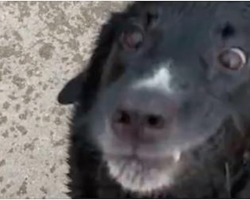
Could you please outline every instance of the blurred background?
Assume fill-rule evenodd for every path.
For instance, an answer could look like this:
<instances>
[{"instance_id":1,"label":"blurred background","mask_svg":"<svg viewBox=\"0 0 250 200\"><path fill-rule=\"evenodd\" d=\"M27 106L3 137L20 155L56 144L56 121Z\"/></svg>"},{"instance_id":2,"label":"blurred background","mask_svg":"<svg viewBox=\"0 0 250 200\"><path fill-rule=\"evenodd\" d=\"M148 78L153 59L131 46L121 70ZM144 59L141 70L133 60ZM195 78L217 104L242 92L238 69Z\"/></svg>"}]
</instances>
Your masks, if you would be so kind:
<instances>
[{"instance_id":1,"label":"blurred background","mask_svg":"<svg viewBox=\"0 0 250 200\"><path fill-rule=\"evenodd\" d=\"M105 22L111 11L116 11L122 9L126 3L122 2L0 2L0 198L68 198L64 193L68 191L65 185L67 179L66 175L68 168L66 161L67 139L68 130L67 119L70 113L71 106L61 106L56 101L57 95L65 83L79 72L87 63L97 34L101 24Z\"/></svg>"}]
</instances>

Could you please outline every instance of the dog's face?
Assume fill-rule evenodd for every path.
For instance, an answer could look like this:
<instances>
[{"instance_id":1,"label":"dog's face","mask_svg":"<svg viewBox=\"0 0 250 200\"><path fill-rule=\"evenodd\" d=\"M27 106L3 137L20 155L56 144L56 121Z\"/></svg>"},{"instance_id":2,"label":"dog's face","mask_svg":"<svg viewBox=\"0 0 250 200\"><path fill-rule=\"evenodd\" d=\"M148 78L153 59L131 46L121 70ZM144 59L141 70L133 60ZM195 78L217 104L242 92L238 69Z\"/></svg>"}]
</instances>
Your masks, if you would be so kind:
<instances>
[{"instance_id":1,"label":"dog's face","mask_svg":"<svg viewBox=\"0 0 250 200\"><path fill-rule=\"evenodd\" d=\"M153 14L142 14L139 19L127 20L125 29L120 32L105 65L97 99L89 112L90 116L88 122L93 139L101 150L111 176L125 189L142 193L150 192L164 187L170 188L193 166L193 162L202 162L186 156L189 152L197 150L216 134L226 120L236 118L239 111L238 105L245 97L243 90L247 88L249 80L249 72L248 55L250 44L247 22L235 15L233 10L225 12L225 8L217 6L206 7L201 5L194 8L183 9L180 13L164 4L153 10Z\"/></svg>"}]
</instances>

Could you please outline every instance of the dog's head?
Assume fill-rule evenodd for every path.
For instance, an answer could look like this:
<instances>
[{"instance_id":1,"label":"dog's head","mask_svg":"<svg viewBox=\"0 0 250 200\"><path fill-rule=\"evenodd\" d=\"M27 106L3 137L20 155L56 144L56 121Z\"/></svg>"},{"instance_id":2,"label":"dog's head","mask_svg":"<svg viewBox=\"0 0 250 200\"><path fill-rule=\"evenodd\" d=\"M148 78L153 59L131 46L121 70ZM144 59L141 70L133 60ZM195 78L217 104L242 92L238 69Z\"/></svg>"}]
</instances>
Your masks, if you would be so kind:
<instances>
[{"instance_id":1,"label":"dog's head","mask_svg":"<svg viewBox=\"0 0 250 200\"><path fill-rule=\"evenodd\" d=\"M86 119L93 139L102 153L110 174L125 189L142 193L146 193L160 189L173 187L187 175L191 177L199 171L204 171L211 163L215 163L216 158L212 159L215 155L222 158L230 146L242 136L239 132L243 133L241 121L241 115L246 115L250 67L248 60L248 52L250 51L249 28L248 21L244 17L243 9L238 5L236 8L232 5L220 3L191 3L186 5L177 3L158 3L142 6L137 14L127 18L121 29L117 30L116 36L106 61L102 66L103 70L98 89L97 95ZM214 153L214 149L208 148L202 151L217 134L224 135L220 145L216 146L217 150L221 149L221 154ZM227 120L231 121L231 132L235 127L235 133L230 134L222 130ZM192 155L200 149L199 159ZM224 139L228 142L223 144Z\"/></svg>"}]
</instances>

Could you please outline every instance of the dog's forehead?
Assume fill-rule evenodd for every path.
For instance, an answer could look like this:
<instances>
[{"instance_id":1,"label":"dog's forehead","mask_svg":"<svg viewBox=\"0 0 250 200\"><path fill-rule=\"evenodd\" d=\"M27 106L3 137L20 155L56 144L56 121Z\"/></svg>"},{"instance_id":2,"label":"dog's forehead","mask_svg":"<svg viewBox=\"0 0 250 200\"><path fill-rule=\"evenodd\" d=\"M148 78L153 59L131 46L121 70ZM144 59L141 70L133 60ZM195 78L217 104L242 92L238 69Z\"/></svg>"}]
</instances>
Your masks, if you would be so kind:
<instances>
[{"instance_id":1,"label":"dog's forehead","mask_svg":"<svg viewBox=\"0 0 250 200\"><path fill-rule=\"evenodd\" d=\"M177 19L175 23L174 22L162 31L163 37L158 40L160 40L158 48L155 48L158 54L165 57L170 56L176 59L185 59L190 60L191 56L194 56L213 45L213 30L216 25L211 21L210 17L201 15L197 16L182 16L181 18Z\"/></svg>"},{"instance_id":2,"label":"dog's forehead","mask_svg":"<svg viewBox=\"0 0 250 200\"><path fill-rule=\"evenodd\" d=\"M201 23L195 26L196 22L183 22L183 26L175 27L171 30L162 30L162 37L158 38L158 41L153 43L151 47L146 50L143 54L139 55L133 55L132 59L128 59L127 61L130 65L133 72L136 68L140 68L144 72L151 72L160 66L164 63L171 63L170 71L175 73L175 75L181 74L186 76L191 69L193 75L194 73L194 69L199 73L200 63L200 58L206 56L206 54L213 45L209 35L211 29L207 26ZM199 27L199 31L198 29L194 27ZM196 69L198 66L198 71Z\"/></svg>"},{"instance_id":3,"label":"dog's forehead","mask_svg":"<svg viewBox=\"0 0 250 200\"><path fill-rule=\"evenodd\" d=\"M162 19L159 23L159 29L154 32L154 30L151 32L145 33L145 46L142 46L142 49L145 50L142 54L134 57L136 60L132 62L146 63L165 62L170 59L174 60L178 62L183 62L187 64L200 54L204 53L213 46L213 41L216 45L216 37L215 32L216 24L212 21L210 16L203 14L205 15L192 16L184 15L179 18L172 21Z\"/></svg>"}]
</instances>

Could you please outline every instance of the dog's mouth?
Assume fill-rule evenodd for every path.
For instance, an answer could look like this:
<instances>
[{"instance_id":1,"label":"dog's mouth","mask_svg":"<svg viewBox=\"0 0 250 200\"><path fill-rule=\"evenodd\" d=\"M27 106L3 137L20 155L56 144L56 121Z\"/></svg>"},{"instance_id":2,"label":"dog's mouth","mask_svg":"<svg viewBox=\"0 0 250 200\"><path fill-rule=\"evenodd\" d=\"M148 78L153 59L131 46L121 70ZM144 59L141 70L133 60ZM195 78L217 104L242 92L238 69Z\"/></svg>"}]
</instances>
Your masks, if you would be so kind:
<instances>
[{"instance_id":1,"label":"dog's mouth","mask_svg":"<svg viewBox=\"0 0 250 200\"><path fill-rule=\"evenodd\" d=\"M129 191L135 192L139 192L141 194L145 194L150 193L154 191L169 187L173 184L176 175L179 170L180 164L179 164L181 159L179 155L172 154L163 158L143 158L137 155L121 156L107 156L106 160L109 172L112 177L125 189Z\"/></svg>"},{"instance_id":2,"label":"dog's mouth","mask_svg":"<svg viewBox=\"0 0 250 200\"><path fill-rule=\"evenodd\" d=\"M169 192L176 192L178 188L188 188L185 193L199 194L204 191L196 191L200 188L206 188L206 186L211 184L215 188L220 187L220 184L224 182L225 176L225 164L229 161L237 162L235 154L236 148L233 144L241 142L243 140L239 131L230 120L222 124L220 128L212 136L205 140L200 142L197 146L189 149L183 149L179 151L171 151L171 153L166 151L153 154L148 151L147 152L137 151L137 153L129 151L124 151L123 154L119 154L119 151L113 151L115 154L104 153L104 160L106 163L108 171L111 177L125 190L139 194L146 195L159 192L163 190ZM189 188L196 183L197 187ZM232 157L227 157L228 154Z\"/></svg>"}]
</instances>

